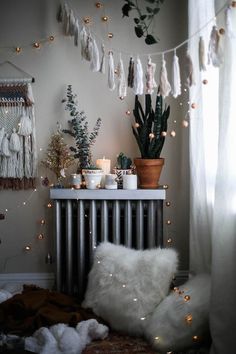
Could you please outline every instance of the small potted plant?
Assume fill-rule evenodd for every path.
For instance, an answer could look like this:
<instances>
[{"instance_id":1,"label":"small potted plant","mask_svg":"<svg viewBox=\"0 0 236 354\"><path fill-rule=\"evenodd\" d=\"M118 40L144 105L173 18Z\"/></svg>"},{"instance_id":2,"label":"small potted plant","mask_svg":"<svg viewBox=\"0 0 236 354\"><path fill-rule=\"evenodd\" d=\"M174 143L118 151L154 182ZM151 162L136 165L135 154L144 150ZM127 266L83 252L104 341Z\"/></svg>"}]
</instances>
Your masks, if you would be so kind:
<instances>
[{"instance_id":1,"label":"small potted plant","mask_svg":"<svg viewBox=\"0 0 236 354\"><path fill-rule=\"evenodd\" d=\"M117 161L116 165L114 169L114 173L118 176L117 177L118 188L122 188L123 184L123 175L127 174L131 174L133 173L132 162L131 158L127 157L123 152L120 152L118 156L117 154Z\"/></svg>"},{"instance_id":2,"label":"small potted plant","mask_svg":"<svg viewBox=\"0 0 236 354\"><path fill-rule=\"evenodd\" d=\"M170 106L163 106L163 97L158 93L156 99L155 109L152 108L151 94L145 94L145 109L143 109L138 97L137 95L135 98L135 106L133 112L135 120L132 130L141 154L141 158L135 158L134 162L139 180L139 187L142 188L152 189L158 187L159 180L162 168L164 164L164 158L160 157L164 144L167 133L167 122L170 112Z\"/></svg>"}]
</instances>

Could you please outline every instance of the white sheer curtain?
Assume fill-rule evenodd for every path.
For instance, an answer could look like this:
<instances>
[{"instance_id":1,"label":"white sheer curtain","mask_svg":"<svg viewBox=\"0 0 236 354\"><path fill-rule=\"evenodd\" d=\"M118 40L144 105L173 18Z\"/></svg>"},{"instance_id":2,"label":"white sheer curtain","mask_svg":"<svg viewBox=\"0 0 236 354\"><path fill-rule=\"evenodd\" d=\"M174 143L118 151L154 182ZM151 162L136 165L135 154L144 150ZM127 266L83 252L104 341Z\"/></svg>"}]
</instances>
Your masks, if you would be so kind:
<instances>
[{"instance_id":1,"label":"white sheer curtain","mask_svg":"<svg viewBox=\"0 0 236 354\"><path fill-rule=\"evenodd\" d=\"M198 69L198 36L194 36L190 43L189 50L194 62L196 77L196 84L190 91L190 101L196 101L197 109L191 111L190 138L190 209L190 269L196 273L211 271L212 277L212 297L210 313L210 326L213 343L212 342L211 354L230 354L236 353L236 228L236 95L236 38L230 38L224 35L224 62L219 69L208 66L206 72L200 73ZM191 36L210 20L214 18L214 0L189 0L189 35ZM207 48L211 29L214 24L214 19L202 32ZM232 23L236 34L236 9L232 7ZM225 5L225 0L217 0L216 11ZM207 85L202 84L203 79L209 80ZM223 10L219 16L220 21L224 15Z\"/></svg>"}]
</instances>

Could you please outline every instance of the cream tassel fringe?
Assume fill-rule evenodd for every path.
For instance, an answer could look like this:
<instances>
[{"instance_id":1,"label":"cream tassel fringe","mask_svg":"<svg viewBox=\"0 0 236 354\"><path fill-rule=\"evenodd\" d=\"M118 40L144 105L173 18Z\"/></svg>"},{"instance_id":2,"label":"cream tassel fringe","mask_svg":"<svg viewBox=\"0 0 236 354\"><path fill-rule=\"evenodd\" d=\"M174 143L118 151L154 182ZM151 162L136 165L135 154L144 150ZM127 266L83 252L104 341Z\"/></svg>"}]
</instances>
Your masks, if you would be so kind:
<instances>
[{"instance_id":1,"label":"cream tassel fringe","mask_svg":"<svg viewBox=\"0 0 236 354\"><path fill-rule=\"evenodd\" d=\"M210 37L208 52L208 61L209 65L211 62L213 66L218 67L222 64L223 60L223 55L222 50L220 44L220 36L219 34L216 26L213 26Z\"/></svg>"},{"instance_id":2,"label":"cream tassel fringe","mask_svg":"<svg viewBox=\"0 0 236 354\"><path fill-rule=\"evenodd\" d=\"M101 60L100 67L99 71L103 74L105 74L105 47L103 43L101 47L102 51L102 56Z\"/></svg>"},{"instance_id":3,"label":"cream tassel fringe","mask_svg":"<svg viewBox=\"0 0 236 354\"><path fill-rule=\"evenodd\" d=\"M204 40L202 36L200 36L199 41L199 67L200 71L206 71L206 60L205 45Z\"/></svg>"},{"instance_id":4,"label":"cream tassel fringe","mask_svg":"<svg viewBox=\"0 0 236 354\"><path fill-rule=\"evenodd\" d=\"M27 85L27 94L28 98L33 105L34 103L34 99L33 95L32 86L29 82Z\"/></svg>"},{"instance_id":5,"label":"cream tassel fringe","mask_svg":"<svg viewBox=\"0 0 236 354\"><path fill-rule=\"evenodd\" d=\"M20 146L21 144L20 150L18 154L18 163L16 173L16 177L21 179L22 178L24 177L23 157L24 159L23 155L24 143L24 137L22 136L20 136Z\"/></svg>"},{"instance_id":6,"label":"cream tassel fringe","mask_svg":"<svg viewBox=\"0 0 236 354\"><path fill-rule=\"evenodd\" d=\"M79 24L78 19L76 19L74 27L74 45L77 46L78 46L79 42Z\"/></svg>"},{"instance_id":7,"label":"cream tassel fringe","mask_svg":"<svg viewBox=\"0 0 236 354\"><path fill-rule=\"evenodd\" d=\"M17 134L15 129L13 129L13 133L11 135L9 143L9 149L13 152L19 152L21 147L20 144L20 140L18 134Z\"/></svg>"},{"instance_id":8,"label":"cream tassel fringe","mask_svg":"<svg viewBox=\"0 0 236 354\"><path fill-rule=\"evenodd\" d=\"M90 65L90 70L94 72L98 72L100 68L99 53L97 45L95 39L91 39L92 43L92 49Z\"/></svg>"},{"instance_id":9,"label":"cream tassel fringe","mask_svg":"<svg viewBox=\"0 0 236 354\"><path fill-rule=\"evenodd\" d=\"M86 31L85 27L82 27L81 31L80 32L80 36L81 52L81 58L84 59L85 59L85 50L86 48L88 35Z\"/></svg>"},{"instance_id":10,"label":"cream tassel fringe","mask_svg":"<svg viewBox=\"0 0 236 354\"><path fill-rule=\"evenodd\" d=\"M0 130L0 153L1 155L1 151L2 149L1 150L2 142L3 138L5 134L5 130L3 126Z\"/></svg>"},{"instance_id":11,"label":"cream tassel fringe","mask_svg":"<svg viewBox=\"0 0 236 354\"><path fill-rule=\"evenodd\" d=\"M84 59L88 60L86 61L91 61L93 53L93 44L91 35L90 34L87 36L86 47L85 45L84 55Z\"/></svg>"},{"instance_id":12,"label":"cream tassel fringe","mask_svg":"<svg viewBox=\"0 0 236 354\"><path fill-rule=\"evenodd\" d=\"M120 58L117 69L118 85L118 94L120 98L122 98L126 97L127 93L126 79L124 70L123 61L120 56Z\"/></svg>"},{"instance_id":13,"label":"cream tassel fringe","mask_svg":"<svg viewBox=\"0 0 236 354\"><path fill-rule=\"evenodd\" d=\"M187 53L185 59L185 67L187 80L187 84L190 88L193 85L195 85L194 71L193 64L191 57L189 53Z\"/></svg>"},{"instance_id":14,"label":"cream tassel fringe","mask_svg":"<svg viewBox=\"0 0 236 354\"><path fill-rule=\"evenodd\" d=\"M180 72L179 59L177 55L176 54L176 50L174 53L172 65L172 94L174 98L177 98L180 94L181 96L181 79Z\"/></svg>"},{"instance_id":15,"label":"cream tassel fringe","mask_svg":"<svg viewBox=\"0 0 236 354\"><path fill-rule=\"evenodd\" d=\"M154 92L154 88L158 87L157 86L155 79L156 64L152 62L150 57L149 56L148 60L146 72L146 93L148 94L152 94Z\"/></svg>"},{"instance_id":16,"label":"cream tassel fringe","mask_svg":"<svg viewBox=\"0 0 236 354\"><path fill-rule=\"evenodd\" d=\"M133 86L134 94L137 95L142 95L143 93L144 88L143 81L143 70L141 62L139 58L136 59L136 60L134 72L134 82Z\"/></svg>"},{"instance_id":17,"label":"cream tassel fringe","mask_svg":"<svg viewBox=\"0 0 236 354\"><path fill-rule=\"evenodd\" d=\"M108 86L110 90L114 90L115 88L115 81L114 64L114 60L112 51L109 51L108 58Z\"/></svg>"},{"instance_id":18,"label":"cream tassel fringe","mask_svg":"<svg viewBox=\"0 0 236 354\"><path fill-rule=\"evenodd\" d=\"M9 149L9 145L8 134L4 134L6 135L3 137L1 148L2 155L6 157L10 157L11 154Z\"/></svg>"},{"instance_id":19,"label":"cream tassel fringe","mask_svg":"<svg viewBox=\"0 0 236 354\"><path fill-rule=\"evenodd\" d=\"M21 116L19 126L18 134L20 135L27 136L31 134L32 132L32 123L29 117L25 114Z\"/></svg>"},{"instance_id":20,"label":"cream tassel fringe","mask_svg":"<svg viewBox=\"0 0 236 354\"><path fill-rule=\"evenodd\" d=\"M26 178L28 178L32 177L31 162L31 140L30 136L25 136L24 139L24 161L25 159L24 168L24 174Z\"/></svg>"},{"instance_id":21,"label":"cream tassel fringe","mask_svg":"<svg viewBox=\"0 0 236 354\"><path fill-rule=\"evenodd\" d=\"M166 68L166 62L163 54L162 59L162 64L160 72L160 84L159 82L160 89L160 93L163 97L164 98L168 96L171 91L171 86L168 80L168 76Z\"/></svg>"}]
</instances>

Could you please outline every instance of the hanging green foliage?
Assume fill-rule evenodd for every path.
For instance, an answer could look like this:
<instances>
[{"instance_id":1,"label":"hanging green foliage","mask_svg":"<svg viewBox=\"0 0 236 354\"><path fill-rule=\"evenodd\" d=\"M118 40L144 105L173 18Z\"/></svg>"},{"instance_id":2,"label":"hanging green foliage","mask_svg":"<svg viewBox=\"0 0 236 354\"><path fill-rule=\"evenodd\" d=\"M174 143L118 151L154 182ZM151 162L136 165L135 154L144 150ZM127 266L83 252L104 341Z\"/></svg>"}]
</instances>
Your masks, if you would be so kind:
<instances>
[{"instance_id":1,"label":"hanging green foliage","mask_svg":"<svg viewBox=\"0 0 236 354\"><path fill-rule=\"evenodd\" d=\"M139 4L138 0L124 0L126 5L123 5L122 10L123 17L129 17L131 11L135 9L137 16L133 18L135 25L134 29L135 33L138 38L145 37L145 43L149 45L159 42L159 38L155 37L150 29L153 25L155 17L160 11L160 5L164 3L164 0L144 0L147 4L143 10ZM143 6L144 1L142 1Z\"/></svg>"}]
</instances>

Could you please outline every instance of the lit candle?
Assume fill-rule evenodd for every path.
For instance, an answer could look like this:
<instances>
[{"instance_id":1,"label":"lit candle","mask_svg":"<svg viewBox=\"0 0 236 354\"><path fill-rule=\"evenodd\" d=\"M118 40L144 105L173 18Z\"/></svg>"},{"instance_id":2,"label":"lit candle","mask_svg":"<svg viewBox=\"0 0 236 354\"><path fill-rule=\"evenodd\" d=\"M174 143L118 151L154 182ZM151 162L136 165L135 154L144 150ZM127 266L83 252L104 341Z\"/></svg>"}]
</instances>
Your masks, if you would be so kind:
<instances>
[{"instance_id":1,"label":"lit candle","mask_svg":"<svg viewBox=\"0 0 236 354\"><path fill-rule=\"evenodd\" d=\"M111 170L111 160L109 159L105 159L105 157L101 158L103 159L97 159L96 161L96 165L97 167L102 169L105 176L105 174L110 174Z\"/></svg>"}]
</instances>

